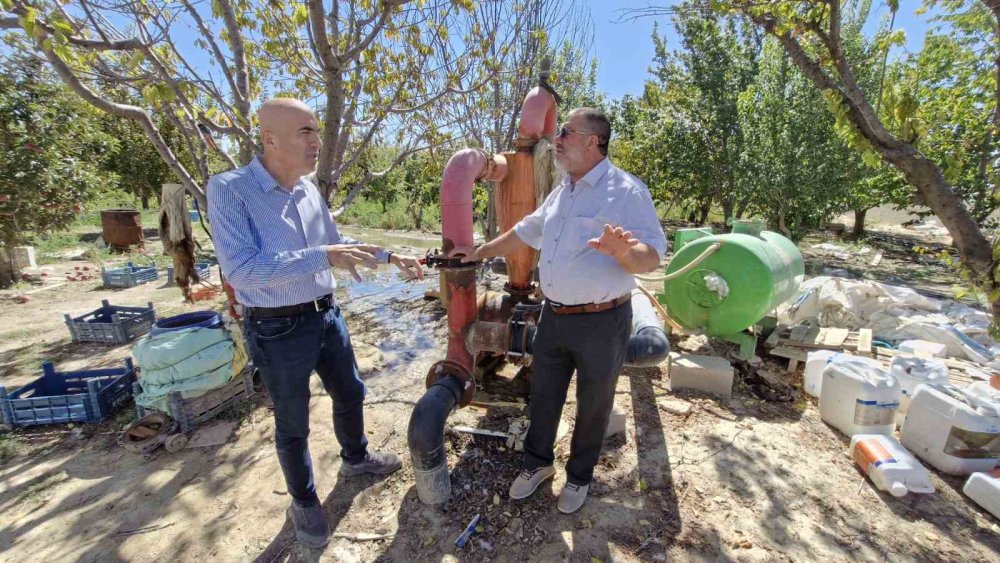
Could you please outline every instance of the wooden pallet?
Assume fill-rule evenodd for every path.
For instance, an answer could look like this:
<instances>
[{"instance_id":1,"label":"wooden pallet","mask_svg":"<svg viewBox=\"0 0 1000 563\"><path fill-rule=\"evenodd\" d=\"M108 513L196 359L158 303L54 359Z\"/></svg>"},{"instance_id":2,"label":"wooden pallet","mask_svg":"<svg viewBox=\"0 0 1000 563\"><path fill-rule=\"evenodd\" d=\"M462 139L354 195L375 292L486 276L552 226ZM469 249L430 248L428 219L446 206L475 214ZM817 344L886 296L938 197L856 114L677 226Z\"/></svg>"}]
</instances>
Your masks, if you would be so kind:
<instances>
[{"instance_id":1,"label":"wooden pallet","mask_svg":"<svg viewBox=\"0 0 1000 563\"><path fill-rule=\"evenodd\" d=\"M789 371L797 370L799 362L805 362L809 352L822 349L845 351L862 356L872 357L882 361L886 371L893 357L904 352L892 349L872 346L872 330L864 329L854 332L843 329L814 327L803 325L792 327L779 325L765 343L771 355L789 359ZM958 358L946 358L942 360L948 368L950 383L963 387L974 381L986 379L991 375L986 367Z\"/></svg>"},{"instance_id":2,"label":"wooden pallet","mask_svg":"<svg viewBox=\"0 0 1000 563\"><path fill-rule=\"evenodd\" d=\"M871 329L862 329L858 331L851 331L841 328L829 328L807 325L798 325L790 327L786 325L778 325L765 342L765 347L770 348L770 354L789 359L789 371L794 371L809 351L823 349L842 351L850 351L858 355L870 357L873 355L872 344L873 335Z\"/></svg>"}]
</instances>

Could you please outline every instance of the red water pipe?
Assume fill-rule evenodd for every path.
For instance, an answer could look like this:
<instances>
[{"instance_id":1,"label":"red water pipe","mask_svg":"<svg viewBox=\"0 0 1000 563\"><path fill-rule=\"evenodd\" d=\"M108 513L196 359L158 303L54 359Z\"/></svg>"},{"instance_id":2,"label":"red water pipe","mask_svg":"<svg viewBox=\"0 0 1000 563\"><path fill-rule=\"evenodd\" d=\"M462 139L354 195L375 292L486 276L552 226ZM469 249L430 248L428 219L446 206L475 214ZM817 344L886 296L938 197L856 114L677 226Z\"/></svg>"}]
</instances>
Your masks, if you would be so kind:
<instances>
[{"instance_id":1,"label":"red water pipe","mask_svg":"<svg viewBox=\"0 0 1000 563\"><path fill-rule=\"evenodd\" d=\"M473 243L473 186L476 179L501 183L507 174L507 158L503 155L490 155L483 150L470 148L458 151L449 160L444 169L440 196L442 220L442 252L445 256L457 247L471 247ZM447 305L449 334L447 359L458 362L471 372L474 360L465 345L465 337L469 324L475 321L478 309L475 282L475 268L471 265L467 268L451 268L442 271L446 274ZM555 133L556 101L549 91L541 87L534 87L523 101L519 131L521 139L535 139ZM531 176L526 176L525 181L531 181Z\"/></svg>"},{"instance_id":2,"label":"red water pipe","mask_svg":"<svg viewBox=\"0 0 1000 563\"><path fill-rule=\"evenodd\" d=\"M519 126L519 134L521 138L532 139L538 139L544 136L554 135L556 128L556 116L557 106L555 98L548 90L540 86L536 86L527 95L522 105L521 120Z\"/></svg>"}]
</instances>

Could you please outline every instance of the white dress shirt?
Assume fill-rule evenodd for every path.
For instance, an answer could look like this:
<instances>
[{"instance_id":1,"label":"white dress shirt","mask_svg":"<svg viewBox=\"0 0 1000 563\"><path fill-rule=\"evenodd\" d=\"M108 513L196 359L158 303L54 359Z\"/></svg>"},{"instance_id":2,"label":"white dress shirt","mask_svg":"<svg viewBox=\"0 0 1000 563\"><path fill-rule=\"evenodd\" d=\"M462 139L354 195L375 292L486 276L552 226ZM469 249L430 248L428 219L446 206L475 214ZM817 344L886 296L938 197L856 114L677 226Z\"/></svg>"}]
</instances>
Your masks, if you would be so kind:
<instances>
[{"instance_id":1,"label":"white dress shirt","mask_svg":"<svg viewBox=\"0 0 1000 563\"><path fill-rule=\"evenodd\" d=\"M568 176L562 180L539 207L514 227L515 234L528 245L541 251L539 263L541 289L550 301L568 305L605 302L629 293L635 286L633 275L624 270L615 259L589 247L587 240L600 237L606 223L632 232L632 237L656 250L661 259L666 253L666 241L649 192L643 182L613 165L605 158L573 185Z\"/></svg>"}]
</instances>

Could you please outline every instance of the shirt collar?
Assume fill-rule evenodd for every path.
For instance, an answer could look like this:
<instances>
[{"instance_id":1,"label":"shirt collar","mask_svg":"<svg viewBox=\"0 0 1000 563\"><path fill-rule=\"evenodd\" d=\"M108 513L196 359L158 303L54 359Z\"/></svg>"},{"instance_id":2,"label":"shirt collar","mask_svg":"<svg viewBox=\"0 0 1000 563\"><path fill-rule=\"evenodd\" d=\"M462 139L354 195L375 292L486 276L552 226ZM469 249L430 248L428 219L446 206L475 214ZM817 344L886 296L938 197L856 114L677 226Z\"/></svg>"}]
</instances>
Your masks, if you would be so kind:
<instances>
[{"instance_id":1,"label":"shirt collar","mask_svg":"<svg viewBox=\"0 0 1000 563\"><path fill-rule=\"evenodd\" d=\"M249 165L248 168L264 192L269 192L280 188L280 184L267 170L264 166L259 156L256 156ZM292 189L293 192L299 188L304 181L300 178Z\"/></svg>"},{"instance_id":2,"label":"shirt collar","mask_svg":"<svg viewBox=\"0 0 1000 563\"><path fill-rule=\"evenodd\" d=\"M581 183L591 186L596 185L599 180L607 173L610 167L610 161L606 156L581 178L577 183L578 186Z\"/></svg>"}]
</instances>

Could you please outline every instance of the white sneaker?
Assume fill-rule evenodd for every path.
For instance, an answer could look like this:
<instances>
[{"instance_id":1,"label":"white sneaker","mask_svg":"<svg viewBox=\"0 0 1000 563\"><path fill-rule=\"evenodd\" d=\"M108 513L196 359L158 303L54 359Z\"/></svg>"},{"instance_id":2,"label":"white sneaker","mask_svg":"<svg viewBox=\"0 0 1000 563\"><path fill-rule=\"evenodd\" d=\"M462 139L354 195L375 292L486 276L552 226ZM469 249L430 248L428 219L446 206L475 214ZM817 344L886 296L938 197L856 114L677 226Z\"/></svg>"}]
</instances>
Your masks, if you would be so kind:
<instances>
[{"instance_id":1,"label":"white sneaker","mask_svg":"<svg viewBox=\"0 0 1000 563\"><path fill-rule=\"evenodd\" d=\"M526 469L521 472L511 485L509 492L510 497L517 500L523 499L533 494L541 483L555 475L555 470L553 466L546 466L528 470Z\"/></svg>"},{"instance_id":2,"label":"white sneaker","mask_svg":"<svg viewBox=\"0 0 1000 563\"><path fill-rule=\"evenodd\" d=\"M567 482L559 495L558 504L558 510L563 513L570 514L578 510L585 503L589 489L589 484L580 486Z\"/></svg>"}]
</instances>

